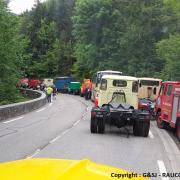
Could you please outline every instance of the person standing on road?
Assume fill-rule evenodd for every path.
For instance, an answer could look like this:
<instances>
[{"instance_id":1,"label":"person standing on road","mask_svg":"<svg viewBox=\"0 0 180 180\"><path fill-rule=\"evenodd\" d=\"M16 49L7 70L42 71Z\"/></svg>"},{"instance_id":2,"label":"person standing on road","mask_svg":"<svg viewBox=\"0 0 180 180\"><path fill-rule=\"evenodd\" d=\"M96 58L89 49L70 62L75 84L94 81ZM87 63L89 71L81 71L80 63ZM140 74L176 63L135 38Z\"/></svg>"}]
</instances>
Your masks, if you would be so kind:
<instances>
[{"instance_id":1,"label":"person standing on road","mask_svg":"<svg viewBox=\"0 0 180 180\"><path fill-rule=\"evenodd\" d=\"M53 92L53 89L51 87L47 87L47 89L46 90L48 103L51 103L51 96Z\"/></svg>"},{"instance_id":2,"label":"person standing on road","mask_svg":"<svg viewBox=\"0 0 180 180\"><path fill-rule=\"evenodd\" d=\"M57 89L55 85L52 86L53 92L53 100L57 99L56 98L57 93Z\"/></svg>"},{"instance_id":3,"label":"person standing on road","mask_svg":"<svg viewBox=\"0 0 180 180\"><path fill-rule=\"evenodd\" d=\"M40 86L40 90L43 91L45 90L45 85L42 83Z\"/></svg>"}]
</instances>

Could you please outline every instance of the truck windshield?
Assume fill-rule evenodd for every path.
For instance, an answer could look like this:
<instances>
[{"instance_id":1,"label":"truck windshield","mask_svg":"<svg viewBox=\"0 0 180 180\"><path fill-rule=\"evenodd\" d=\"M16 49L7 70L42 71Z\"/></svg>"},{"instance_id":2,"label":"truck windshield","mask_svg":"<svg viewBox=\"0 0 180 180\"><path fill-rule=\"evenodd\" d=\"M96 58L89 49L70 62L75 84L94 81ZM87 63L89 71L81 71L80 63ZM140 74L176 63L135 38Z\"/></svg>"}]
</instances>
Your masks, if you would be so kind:
<instances>
[{"instance_id":1,"label":"truck windshield","mask_svg":"<svg viewBox=\"0 0 180 180\"><path fill-rule=\"evenodd\" d=\"M96 79L96 83L99 84L103 75L122 75L122 72L101 72L97 73Z\"/></svg>"},{"instance_id":2,"label":"truck windshield","mask_svg":"<svg viewBox=\"0 0 180 180\"><path fill-rule=\"evenodd\" d=\"M159 81L155 81L145 80L141 80L140 83L143 87L143 85L146 86L159 86Z\"/></svg>"},{"instance_id":3,"label":"truck windshield","mask_svg":"<svg viewBox=\"0 0 180 180\"><path fill-rule=\"evenodd\" d=\"M113 80L113 86L118 87L126 87L127 85L127 81L123 80Z\"/></svg>"}]
</instances>

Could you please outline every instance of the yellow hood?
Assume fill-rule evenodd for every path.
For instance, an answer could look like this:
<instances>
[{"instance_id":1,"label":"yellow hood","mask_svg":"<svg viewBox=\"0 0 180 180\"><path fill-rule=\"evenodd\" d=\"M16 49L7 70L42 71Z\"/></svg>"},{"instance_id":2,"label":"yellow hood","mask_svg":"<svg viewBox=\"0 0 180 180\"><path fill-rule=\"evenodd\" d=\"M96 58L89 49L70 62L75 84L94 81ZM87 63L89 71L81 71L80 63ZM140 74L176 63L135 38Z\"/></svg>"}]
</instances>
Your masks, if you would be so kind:
<instances>
[{"instance_id":1,"label":"yellow hood","mask_svg":"<svg viewBox=\"0 0 180 180\"><path fill-rule=\"evenodd\" d=\"M146 180L149 178L144 178L140 177L136 178L129 178L125 177L128 173L129 177L132 173L119 169L102 165L96 164L88 160L77 161L75 160L63 160L43 159L34 159L30 160L22 160L6 163L4 163L0 164L0 180L82 180L106 180L121 179L125 180L129 179L134 180ZM124 178L113 177L117 174L120 176L124 175Z\"/></svg>"}]
</instances>

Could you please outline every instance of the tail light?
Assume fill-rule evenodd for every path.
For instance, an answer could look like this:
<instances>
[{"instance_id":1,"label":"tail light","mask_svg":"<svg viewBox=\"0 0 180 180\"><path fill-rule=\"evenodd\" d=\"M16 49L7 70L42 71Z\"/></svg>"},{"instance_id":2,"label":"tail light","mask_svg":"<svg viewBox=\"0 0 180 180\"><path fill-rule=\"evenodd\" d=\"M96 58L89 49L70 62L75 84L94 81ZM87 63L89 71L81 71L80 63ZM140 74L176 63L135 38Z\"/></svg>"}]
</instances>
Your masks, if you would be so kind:
<instances>
[{"instance_id":1,"label":"tail light","mask_svg":"<svg viewBox=\"0 0 180 180\"><path fill-rule=\"evenodd\" d=\"M95 100L95 107L98 107L98 97L96 97Z\"/></svg>"},{"instance_id":2,"label":"tail light","mask_svg":"<svg viewBox=\"0 0 180 180\"><path fill-rule=\"evenodd\" d=\"M96 117L96 112L91 111L93 112L91 112L91 117Z\"/></svg>"}]
</instances>

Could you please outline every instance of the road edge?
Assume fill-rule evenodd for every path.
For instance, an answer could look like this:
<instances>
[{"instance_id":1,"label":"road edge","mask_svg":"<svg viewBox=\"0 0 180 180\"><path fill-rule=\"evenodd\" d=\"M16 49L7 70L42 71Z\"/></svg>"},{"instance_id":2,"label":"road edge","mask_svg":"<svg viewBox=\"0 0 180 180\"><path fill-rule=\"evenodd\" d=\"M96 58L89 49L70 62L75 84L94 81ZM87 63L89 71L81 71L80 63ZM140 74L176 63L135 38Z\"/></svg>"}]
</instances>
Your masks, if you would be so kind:
<instances>
[{"instance_id":1,"label":"road edge","mask_svg":"<svg viewBox=\"0 0 180 180\"><path fill-rule=\"evenodd\" d=\"M152 125L154 129L160 138L161 141L164 147L164 149L166 153L168 159L170 163L171 167L173 171L173 173L178 173L180 171L179 166L180 168L180 152L178 147L166 130L162 129L157 129L157 126L156 128L155 123L152 123Z\"/></svg>"}]
</instances>

